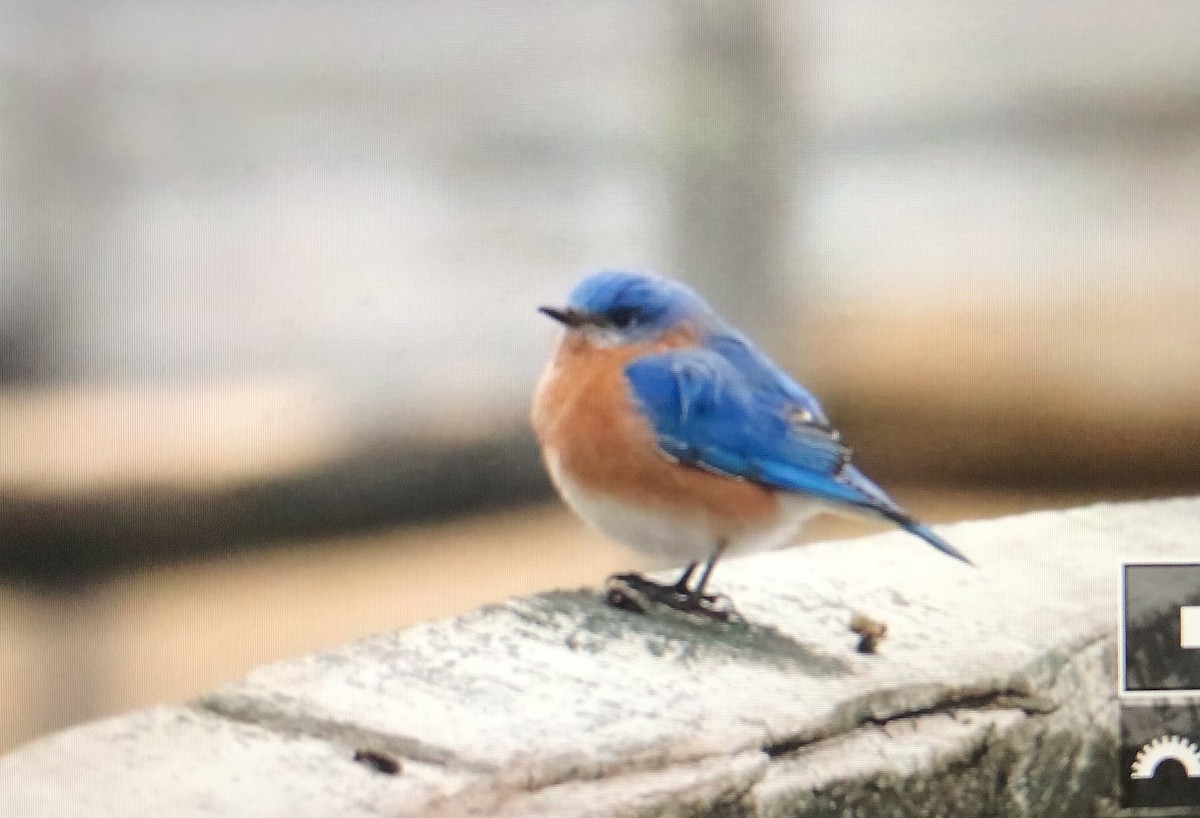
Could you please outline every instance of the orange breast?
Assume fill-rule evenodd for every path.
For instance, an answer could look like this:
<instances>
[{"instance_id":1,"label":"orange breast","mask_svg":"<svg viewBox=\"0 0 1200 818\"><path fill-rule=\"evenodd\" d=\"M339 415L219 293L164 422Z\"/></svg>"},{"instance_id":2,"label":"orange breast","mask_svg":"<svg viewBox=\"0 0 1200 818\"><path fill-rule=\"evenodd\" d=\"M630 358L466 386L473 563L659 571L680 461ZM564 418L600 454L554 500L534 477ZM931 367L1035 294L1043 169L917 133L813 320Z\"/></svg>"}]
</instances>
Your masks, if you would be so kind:
<instances>
[{"instance_id":1,"label":"orange breast","mask_svg":"<svg viewBox=\"0 0 1200 818\"><path fill-rule=\"evenodd\" d=\"M731 534L769 522L779 514L779 502L772 492L755 484L676 463L658 451L650 425L633 407L633 397L623 369L635 357L675 347L689 346L694 342L690 334L679 333L652 344L599 347L575 333L567 334L537 387L533 409L533 426L546 455L553 451L561 471L582 489L647 507L681 514L707 517L715 528Z\"/></svg>"}]
</instances>

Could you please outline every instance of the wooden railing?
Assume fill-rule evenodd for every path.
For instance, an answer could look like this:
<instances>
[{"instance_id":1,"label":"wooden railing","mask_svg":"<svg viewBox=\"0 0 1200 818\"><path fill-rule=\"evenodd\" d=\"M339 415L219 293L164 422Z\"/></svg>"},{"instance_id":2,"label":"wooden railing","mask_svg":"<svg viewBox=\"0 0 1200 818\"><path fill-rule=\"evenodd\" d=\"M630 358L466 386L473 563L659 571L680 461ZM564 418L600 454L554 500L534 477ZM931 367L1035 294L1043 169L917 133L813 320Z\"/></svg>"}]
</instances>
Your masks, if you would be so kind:
<instances>
[{"instance_id":1,"label":"wooden railing","mask_svg":"<svg viewBox=\"0 0 1200 818\"><path fill-rule=\"evenodd\" d=\"M161 707L67 730L0 757L0 816L193 816L722 815L1093 815L1113 810L1117 791L1117 680L1118 586L1122 561L1197 559L1200 497L1084 508L945 526L940 531L977 563L974 568L946 559L900 532L723 562L714 584L735 603L745 622L700 621L660 609L641 615L609 607L597 589L562 590L520 599L257 669L244 680L185 705ZM873 652L865 652L850 624L857 613L887 627Z\"/></svg>"}]
</instances>

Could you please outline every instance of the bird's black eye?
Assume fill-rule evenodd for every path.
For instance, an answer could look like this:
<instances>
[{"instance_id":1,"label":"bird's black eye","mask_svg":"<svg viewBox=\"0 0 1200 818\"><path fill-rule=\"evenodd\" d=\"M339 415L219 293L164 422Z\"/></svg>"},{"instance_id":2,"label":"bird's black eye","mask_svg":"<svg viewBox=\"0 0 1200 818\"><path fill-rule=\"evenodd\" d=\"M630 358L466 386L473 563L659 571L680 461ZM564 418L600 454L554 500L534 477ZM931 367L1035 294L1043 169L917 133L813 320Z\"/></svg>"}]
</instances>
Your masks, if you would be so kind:
<instances>
[{"instance_id":1,"label":"bird's black eye","mask_svg":"<svg viewBox=\"0 0 1200 818\"><path fill-rule=\"evenodd\" d=\"M637 308L626 306L616 307L608 311L607 317L614 326L620 329L626 329L634 325L637 321L639 314Z\"/></svg>"}]
</instances>

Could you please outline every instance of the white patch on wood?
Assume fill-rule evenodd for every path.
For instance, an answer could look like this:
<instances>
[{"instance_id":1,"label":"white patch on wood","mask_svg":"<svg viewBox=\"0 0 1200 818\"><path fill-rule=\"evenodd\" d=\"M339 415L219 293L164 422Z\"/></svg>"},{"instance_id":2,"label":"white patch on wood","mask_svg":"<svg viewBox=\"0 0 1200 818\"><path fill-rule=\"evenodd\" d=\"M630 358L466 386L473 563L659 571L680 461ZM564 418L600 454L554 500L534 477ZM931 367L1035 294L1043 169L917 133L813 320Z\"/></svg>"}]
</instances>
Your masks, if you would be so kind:
<instances>
[{"instance_id":1,"label":"white patch on wood","mask_svg":"<svg viewBox=\"0 0 1200 818\"><path fill-rule=\"evenodd\" d=\"M1181 646L1186 649L1200 649L1200 606L1183 606L1180 611L1181 625Z\"/></svg>"}]
</instances>

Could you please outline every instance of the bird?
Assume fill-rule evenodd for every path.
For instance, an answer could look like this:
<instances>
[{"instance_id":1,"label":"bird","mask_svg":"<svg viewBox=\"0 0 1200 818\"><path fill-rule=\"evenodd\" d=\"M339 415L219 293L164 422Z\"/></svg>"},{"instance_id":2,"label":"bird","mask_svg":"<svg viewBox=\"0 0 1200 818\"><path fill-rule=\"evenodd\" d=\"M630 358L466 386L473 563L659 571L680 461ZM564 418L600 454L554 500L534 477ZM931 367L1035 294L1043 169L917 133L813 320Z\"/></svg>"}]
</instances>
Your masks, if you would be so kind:
<instances>
[{"instance_id":1,"label":"bird","mask_svg":"<svg viewBox=\"0 0 1200 818\"><path fill-rule=\"evenodd\" d=\"M777 549L790 545L809 517L829 511L889 521L951 558L972 564L963 553L903 509L851 462L851 452L816 398L718 313L695 290L678 280L639 272L604 270L587 276L570 291L565 306L541 306L538 311L561 326L563 334L535 389L530 418L551 481L567 505L591 527L639 552L685 566L676 583L663 585L630 573L611 578L633 583L637 591L678 610L722 617L717 595L705 594L715 566L722 557Z\"/></svg>"}]
</instances>

